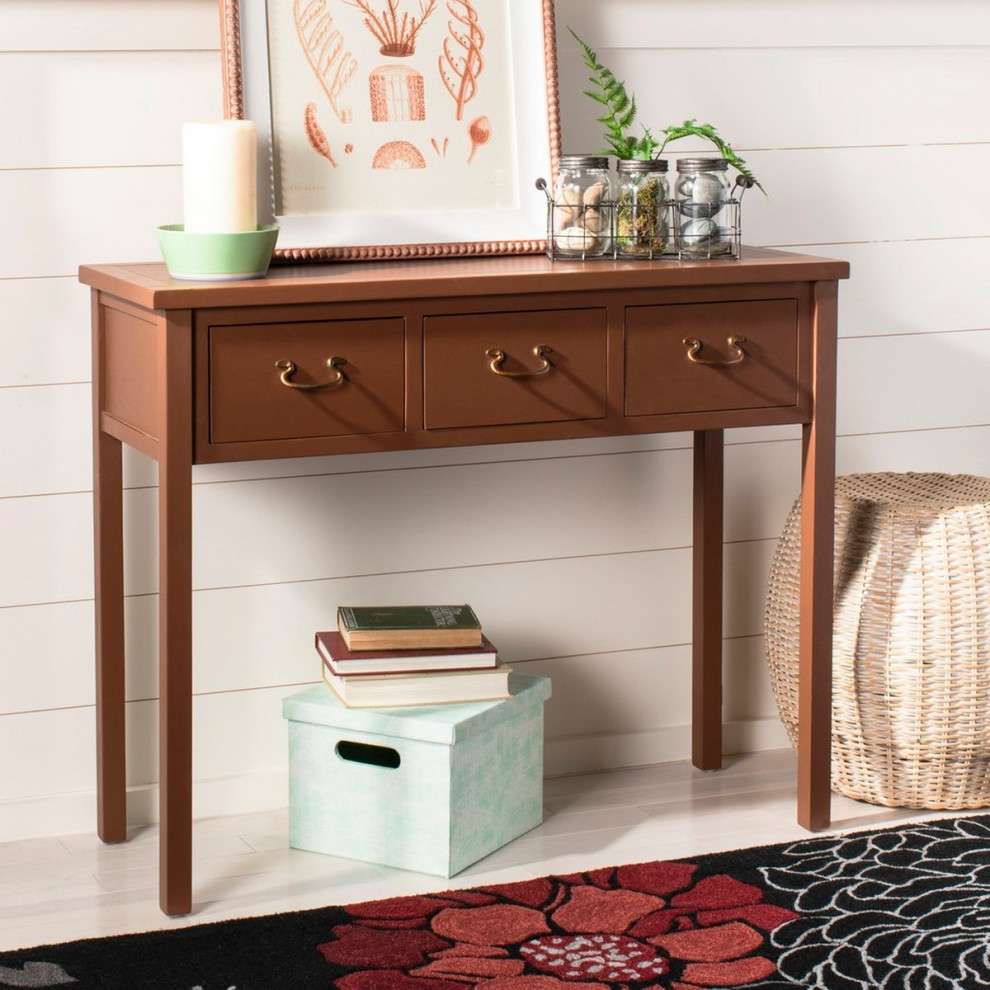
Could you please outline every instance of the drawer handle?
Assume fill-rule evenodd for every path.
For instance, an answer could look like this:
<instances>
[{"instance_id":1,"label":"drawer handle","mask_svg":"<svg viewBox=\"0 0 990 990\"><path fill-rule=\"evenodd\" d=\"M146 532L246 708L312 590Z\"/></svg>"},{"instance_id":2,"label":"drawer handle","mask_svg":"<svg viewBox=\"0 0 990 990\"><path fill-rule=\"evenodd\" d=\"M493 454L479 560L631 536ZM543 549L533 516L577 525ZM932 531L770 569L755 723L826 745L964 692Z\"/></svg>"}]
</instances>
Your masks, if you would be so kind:
<instances>
[{"instance_id":1,"label":"drawer handle","mask_svg":"<svg viewBox=\"0 0 990 990\"><path fill-rule=\"evenodd\" d=\"M727 344L735 352L733 356L727 359L707 359L699 356L703 344L698 338L690 337L684 338L682 342L688 348L687 357L691 362L702 365L719 366L733 365L741 362L746 357L746 353L739 345L746 342L746 338L738 335L730 335L727 339Z\"/></svg>"},{"instance_id":2,"label":"drawer handle","mask_svg":"<svg viewBox=\"0 0 990 990\"><path fill-rule=\"evenodd\" d=\"M281 359L276 362L276 367L281 369L280 380L283 385L296 389L311 390L337 387L348 379L338 366L346 363L345 359L335 356L328 359L326 363L334 374L328 381L320 383L299 383L291 381L291 376L296 372L296 366L291 360Z\"/></svg>"},{"instance_id":3,"label":"drawer handle","mask_svg":"<svg viewBox=\"0 0 990 990\"><path fill-rule=\"evenodd\" d=\"M533 370L515 372L503 370L500 366L507 356L501 348L495 347L488 349L486 354L491 360L489 365L492 372L502 377L521 378L528 378L540 376L549 372L553 366L551 362L545 355L552 352L552 347L545 345L538 345L533 348L533 355L542 361L540 367Z\"/></svg>"}]
</instances>

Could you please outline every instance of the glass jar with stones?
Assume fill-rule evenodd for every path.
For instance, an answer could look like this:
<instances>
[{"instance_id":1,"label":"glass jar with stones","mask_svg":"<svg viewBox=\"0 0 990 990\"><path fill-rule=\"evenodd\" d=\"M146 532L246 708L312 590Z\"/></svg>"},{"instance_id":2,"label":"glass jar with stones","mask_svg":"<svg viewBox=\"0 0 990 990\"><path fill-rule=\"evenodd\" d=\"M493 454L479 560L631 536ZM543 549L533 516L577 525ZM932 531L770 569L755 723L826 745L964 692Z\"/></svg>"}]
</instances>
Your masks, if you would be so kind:
<instances>
[{"instance_id":1,"label":"glass jar with stones","mask_svg":"<svg viewBox=\"0 0 990 990\"><path fill-rule=\"evenodd\" d=\"M657 159L645 160L623 159L617 162L616 215L615 248L617 255L625 257L653 258L662 255L668 244L668 207L669 187L666 175L668 162Z\"/></svg>"},{"instance_id":2,"label":"glass jar with stones","mask_svg":"<svg viewBox=\"0 0 990 990\"><path fill-rule=\"evenodd\" d=\"M552 196L552 248L554 257L599 257L611 251L612 214L613 206L608 169L608 156L584 155L565 155L560 158L559 169Z\"/></svg>"},{"instance_id":3,"label":"glass jar with stones","mask_svg":"<svg viewBox=\"0 0 990 990\"><path fill-rule=\"evenodd\" d=\"M709 258L724 255L732 249L732 236L721 222L726 205L730 199L730 183L727 176L728 162L725 158L687 158L677 160L677 176L675 184L675 199L677 214L677 246L679 253L693 257Z\"/></svg>"}]
</instances>

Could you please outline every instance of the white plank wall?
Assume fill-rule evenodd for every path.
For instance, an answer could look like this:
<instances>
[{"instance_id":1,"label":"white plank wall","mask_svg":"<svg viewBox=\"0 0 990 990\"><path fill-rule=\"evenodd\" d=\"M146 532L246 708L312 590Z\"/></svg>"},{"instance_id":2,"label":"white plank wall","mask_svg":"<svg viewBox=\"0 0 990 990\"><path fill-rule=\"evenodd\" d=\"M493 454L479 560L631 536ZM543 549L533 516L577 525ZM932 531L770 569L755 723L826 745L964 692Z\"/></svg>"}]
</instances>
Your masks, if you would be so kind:
<instances>
[{"instance_id":1,"label":"white plank wall","mask_svg":"<svg viewBox=\"0 0 990 990\"><path fill-rule=\"evenodd\" d=\"M547 721L547 769L552 774L684 759L688 753L689 645L690 437L678 435L215 466L197 470L195 496L196 814L209 815L281 806L285 801L285 732L279 700L318 676L311 632L331 624L338 601L470 600L510 663L555 680ZM564 150L593 151L602 143L570 25L637 95L642 121L655 130L692 116L713 122L749 162L770 193L747 192L743 208L745 241L849 259L854 275L840 289L839 471L928 470L990 474L990 183L990 6L983 0L806 0L785 5L775 0L556 0ZM6 208L0 268L0 840L93 828L94 790L89 310L87 293L75 280L78 264L155 259L154 226L181 219L180 123L221 114L216 0L6 0L0 7L0 90L17 96L0 102L0 200ZM737 751L786 745L764 671L761 629L766 570L798 483L799 432L783 428L729 433L726 489L726 711L728 746ZM155 466L133 452L126 460L126 497L131 818L145 822L155 816L156 660ZM685 142L669 149L670 157L708 149Z\"/></svg>"}]
</instances>

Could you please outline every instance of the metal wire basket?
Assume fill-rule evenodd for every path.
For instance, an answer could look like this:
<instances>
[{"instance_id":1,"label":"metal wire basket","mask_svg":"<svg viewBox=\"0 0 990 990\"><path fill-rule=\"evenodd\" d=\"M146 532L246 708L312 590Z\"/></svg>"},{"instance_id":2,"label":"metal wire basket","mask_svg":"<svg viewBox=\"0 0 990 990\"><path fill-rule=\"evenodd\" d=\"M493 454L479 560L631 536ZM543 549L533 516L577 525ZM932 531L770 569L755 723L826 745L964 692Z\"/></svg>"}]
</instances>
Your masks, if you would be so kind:
<instances>
[{"instance_id":1,"label":"metal wire basket","mask_svg":"<svg viewBox=\"0 0 990 990\"><path fill-rule=\"evenodd\" d=\"M738 259L742 257L741 230L741 195L752 183L742 175L735 180L739 194L720 203L716 210L699 211L697 204L668 200L663 201L658 212L651 207L647 216L646 208L606 199L595 204L593 215L575 215L575 205L555 203L550 185L543 177L536 179L535 187L545 194L547 201L546 241L548 257L552 260L715 260Z\"/></svg>"}]
</instances>

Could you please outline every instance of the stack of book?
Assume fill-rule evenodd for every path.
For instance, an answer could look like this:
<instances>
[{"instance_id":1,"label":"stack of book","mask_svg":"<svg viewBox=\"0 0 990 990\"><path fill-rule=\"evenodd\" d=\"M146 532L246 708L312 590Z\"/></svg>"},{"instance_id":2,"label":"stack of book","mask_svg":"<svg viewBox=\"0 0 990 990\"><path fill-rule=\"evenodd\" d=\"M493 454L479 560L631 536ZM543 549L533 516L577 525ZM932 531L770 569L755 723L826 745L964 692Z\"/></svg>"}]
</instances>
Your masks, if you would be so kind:
<instances>
[{"instance_id":1,"label":"stack of book","mask_svg":"<svg viewBox=\"0 0 990 990\"><path fill-rule=\"evenodd\" d=\"M500 663L495 646L484 636L476 615L469 605L417 605L409 606L342 606L337 610L338 630L316 632L315 646L322 659L323 678L347 707L386 707L475 702L509 697L508 678L511 668Z\"/></svg>"}]
</instances>

